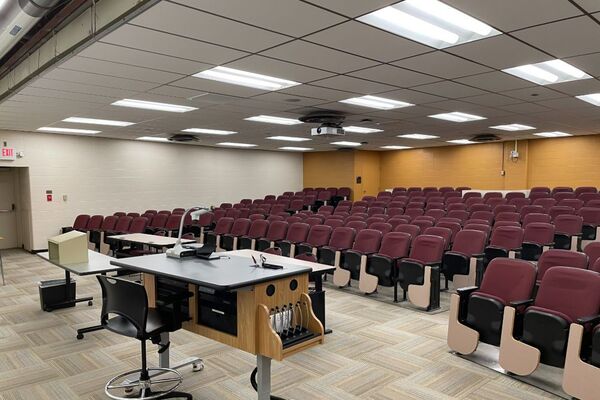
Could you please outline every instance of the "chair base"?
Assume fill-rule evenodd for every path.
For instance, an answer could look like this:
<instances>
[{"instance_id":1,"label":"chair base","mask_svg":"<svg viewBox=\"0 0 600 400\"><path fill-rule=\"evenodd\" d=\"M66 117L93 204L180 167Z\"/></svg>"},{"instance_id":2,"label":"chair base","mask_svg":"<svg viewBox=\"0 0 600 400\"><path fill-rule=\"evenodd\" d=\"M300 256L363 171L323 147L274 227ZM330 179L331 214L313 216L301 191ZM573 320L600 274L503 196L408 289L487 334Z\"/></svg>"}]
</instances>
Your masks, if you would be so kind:
<instances>
[{"instance_id":1,"label":"chair base","mask_svg":"<svg viewBox=\"0 0 600 400\"><path fill-rule=\"evenodd\" d=\"M109 398L117 400L137 399L152 400L174 398L185 398L191 400L192 396L189 394L174 391L183 383L183 378L179 372L173 369L167 368L149 368L145 371L139 369L122 373L111 379L105 386L105 393ZM143 371L150 376L146 379L131 380L126 378L132 375L142 376ZM167 385L166 389L158 391L153 391L152 388L158 385ZM161 377L166 374L170 374L172 377ZM137 395L130 394L137 390ZM118 391L122 392L123 396L118 395Z\"/></svg>"}]
</instances>

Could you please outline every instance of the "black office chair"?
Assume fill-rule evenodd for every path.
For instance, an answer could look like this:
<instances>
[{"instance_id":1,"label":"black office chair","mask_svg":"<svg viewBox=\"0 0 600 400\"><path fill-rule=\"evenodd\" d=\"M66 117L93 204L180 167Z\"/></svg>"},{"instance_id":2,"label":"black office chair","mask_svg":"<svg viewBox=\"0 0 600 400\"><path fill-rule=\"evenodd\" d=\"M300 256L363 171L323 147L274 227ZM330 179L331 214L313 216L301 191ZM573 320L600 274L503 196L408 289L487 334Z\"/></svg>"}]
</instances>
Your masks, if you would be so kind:
<instances>
[{"instance_id":1,"label":"black office chair","mask_svg":"<svg viewBox=\"0 0 600 400\"><path fill-rule=\"evenodd\" d=\"M97 277L101 286L103 303L101 314L101 324L105 329L122 335L140 340L142 363L141 369L125 372L111 379L105 386L105 392L110 398L120 400L136 398L146 400L180 398L192 400L192 395L175 391L183 381L181 374L176 370L168 368L148 368L146 357L146 340L150 339L154 343L159 343L161 333L173 331L177 329L163 319L157 310L149 307L145 288L140 284L122 279L98 275ZM137 396L130 395L136 388L138 391ZM117 395L118 391L124 391L124 397ZM166 350L167 345L158 352ZM160 390L153 390L154 386Z\"/></svg>"}]
</instances>

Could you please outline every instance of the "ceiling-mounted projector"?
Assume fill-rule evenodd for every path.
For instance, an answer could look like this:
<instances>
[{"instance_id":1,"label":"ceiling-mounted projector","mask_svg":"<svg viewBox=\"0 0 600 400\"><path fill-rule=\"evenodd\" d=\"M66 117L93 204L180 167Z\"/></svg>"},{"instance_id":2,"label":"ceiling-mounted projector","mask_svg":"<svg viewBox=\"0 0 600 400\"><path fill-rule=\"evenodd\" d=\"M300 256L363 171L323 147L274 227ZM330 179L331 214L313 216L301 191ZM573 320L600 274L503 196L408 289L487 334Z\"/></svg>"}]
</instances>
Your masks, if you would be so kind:
<instances>
[{"instance_id":1,"label":"ceiling-mounted projector","mask_svg":"<svg viewBox=\"0 0 600 400\"><path fill-rule=\"evenodd\" d=\"M342 129L344 128L329 126L323 125L319 127L311 129L311 136L343 136L346 132Z\"/></svg>"},{"instance_id":2,"label":"ceiling-mounted projector","mask_svg":"<svg viewBox=\"0 0 600 400\"><path fill-rule=\"evenodd\" d=\"M307 123L313 123L320 124L319 127L311 129L311 136L341 136L345 134L342 125L345 119L345 114L336 111L324 110L316 110L305 115L299 118L300 121Z\"/></svg>"}]
</instances>

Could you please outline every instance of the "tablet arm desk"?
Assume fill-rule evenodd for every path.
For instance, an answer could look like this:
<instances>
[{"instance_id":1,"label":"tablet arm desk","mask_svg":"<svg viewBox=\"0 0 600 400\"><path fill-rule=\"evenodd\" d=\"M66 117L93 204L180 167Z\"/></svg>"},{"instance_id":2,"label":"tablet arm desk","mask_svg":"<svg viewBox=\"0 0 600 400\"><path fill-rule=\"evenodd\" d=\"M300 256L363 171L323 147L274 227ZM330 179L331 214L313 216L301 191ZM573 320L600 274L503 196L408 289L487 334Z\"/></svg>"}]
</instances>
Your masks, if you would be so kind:
<instances>
[{"instance_id":1,"label":"tablet arm desk","mask_svg":"<svg viewBox=\"0 0 600 400\"><path fill-rule=\"evenodd\" d=\"M313 312L308 290L310 267L287 267L281 270L268 270L252 266L252 262L246 258L233 256L213 261L204 261L197 259L168 259L162 254L118 260L114 264L142 271L150 308L155 306L162 312L176 312L172 309L161 309L161 305L166 299L175 295L185 298L180 307L182 327L187 330L257 356L258 400L270 399L270 364L272 359L280 361L291 355L322 343L324 339L324 328ZM168 351L160 354L161 366L168 361Z\"/></svg>"}]
</instances>

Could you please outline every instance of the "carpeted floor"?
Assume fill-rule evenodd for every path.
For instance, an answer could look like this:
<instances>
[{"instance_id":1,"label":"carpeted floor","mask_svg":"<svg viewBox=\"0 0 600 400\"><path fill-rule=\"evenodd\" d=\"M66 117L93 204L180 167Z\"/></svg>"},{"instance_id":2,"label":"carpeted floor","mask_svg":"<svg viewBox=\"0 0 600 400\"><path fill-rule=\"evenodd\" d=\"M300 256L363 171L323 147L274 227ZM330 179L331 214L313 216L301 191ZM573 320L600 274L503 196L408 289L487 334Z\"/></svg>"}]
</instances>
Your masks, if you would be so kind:
<instances>
[{"instance_id":1,"label":"carpeted floor","mask_svg":"<svg viewBox=\"0 0 600 400\"><path fill-rule=\"evenodd\" d=\"M325 344L293 356L281 363L273 362L273 393L290 400L355 399L387 400L412 399L444 400L455 399L490 400L533 400L558 398L545 392L450 354L446 345L447 312L430 315L339 290L327 288L327 325L334 333L327 336ZM100 290L95 277L77 278L77 291L80 296L93 295L97 301L91 308L82 303L73 308L47 313L40 310L37 281L63 277L63 271L33 255L17 250L2 251L7 285L0 288L0 400L87 399L107 399L102 389L107 380L121 372L140 367L139 342L105 331L87 334L84 340L75 340L75 329L98 323ZM255 357L185 331L179 331L171 335L172 342L171 353L173 362L191 356L201 356L207 367L201 372L183 371L185 380L180 390L192 393L198 400L249 400L257 397L249 383L249 375L255 365ZM149 347L149 360L154 363L157 359L154 345Z\"/></svg>"}]
</instances>

